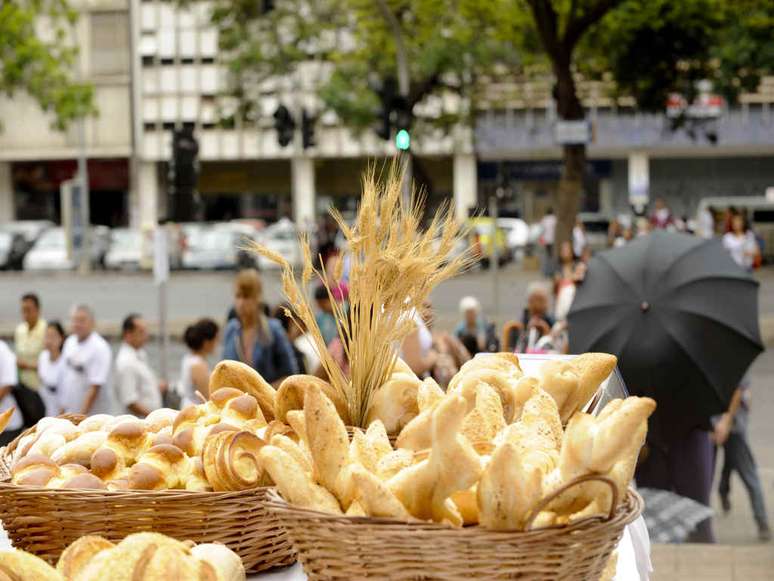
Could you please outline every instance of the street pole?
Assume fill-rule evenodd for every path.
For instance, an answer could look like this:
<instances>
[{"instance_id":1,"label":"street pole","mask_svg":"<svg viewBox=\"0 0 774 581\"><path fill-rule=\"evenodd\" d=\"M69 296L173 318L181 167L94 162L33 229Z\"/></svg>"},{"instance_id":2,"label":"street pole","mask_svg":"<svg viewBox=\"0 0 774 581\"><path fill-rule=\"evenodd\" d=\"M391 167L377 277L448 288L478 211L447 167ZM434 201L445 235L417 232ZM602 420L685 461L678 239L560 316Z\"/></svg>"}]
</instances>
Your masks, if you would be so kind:
<instances>
[{"instance_id":1,"label":"street pole","mask_svg":"<svg viewBox=\"0 0 774 581\"><path fill-rule=\"evenodd\" d=\"M495 325L497 325L500 311L499 290L499 261L498 250L496 242L497 234L497 226L496 222L498 213L498 194L490 195L489 202L489 213L492 220L490 240L491 248L491 257L490 261L492 272L492 290L493 312L493 318Z\"/></svg>"},{"instance_id":2,"label":"street pole","mask_svg":"<svg viewBox=\"0 0 774 581\"><path fill-rule=\"evenodd\" d=\"M169 276L169 261L167 231L165 223L159 222L156 227L154 234L154 279L159 291L158 299L159 303L159 351L160 355L159 368L162 381L168 381L168 368L167 363L168 343L167 320L167 288Z\"/></svg>"},{"instance_id":3,"label":"street pole","mask_svg":"<svg viewBox=\"0 0 774 581\"><path fill-rule=\"evenodd\" d=\"M82 231L81 234L81 245L78 269L81 274L85 274L91 271L91 245L89 195L89 181L87 164L86 141L86 121L85 116L79 119L78 124L78 138L79 144L78 167L78 176L80 195L80 219Z\"/></svg>"},{"instance_id":4,"label":"street pole","mask_svg":"<svg viewBox=\"0 0 774 581\"><path fill-rule=\"evenodd\" d=\"M403 39L403 34L398 20L394 13L390 10L386 0L377 0L377 4L393 34L396 47L396 58L399 94L405 103L409 103L410 87L410 72L407 53ZM412 156L409 150L405 151L404 167L403 196L405 202L410 202L412 181Z\"/></svg>"}]
</instances>

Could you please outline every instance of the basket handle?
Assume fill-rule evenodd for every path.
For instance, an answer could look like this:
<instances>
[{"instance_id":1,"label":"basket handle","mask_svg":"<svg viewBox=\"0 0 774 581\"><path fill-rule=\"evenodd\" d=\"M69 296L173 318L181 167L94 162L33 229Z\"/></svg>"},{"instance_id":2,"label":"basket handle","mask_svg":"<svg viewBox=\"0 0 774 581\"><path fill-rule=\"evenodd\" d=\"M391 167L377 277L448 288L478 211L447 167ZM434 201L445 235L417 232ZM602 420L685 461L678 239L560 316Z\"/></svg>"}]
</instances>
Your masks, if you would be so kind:
<instances>
[{"instance_id":1,"label":"basket handle","mask_svg":"<svg viewBox=\"0 0 774 581\"><path fill-rule=\"evenodd\" d=\"M568 490L582 483L593 481L601 482L609 487L612 494L610 507L607 520L611 520L615 516L615 511L618 505L619 497L618 491L614 482L609 477L593 474L588 474L574 479L566 483L544 498L528 513L528 517L525 524L525 531L531 530L535 520L540 513L553 501Z\"/></svg>"}]
</instances>

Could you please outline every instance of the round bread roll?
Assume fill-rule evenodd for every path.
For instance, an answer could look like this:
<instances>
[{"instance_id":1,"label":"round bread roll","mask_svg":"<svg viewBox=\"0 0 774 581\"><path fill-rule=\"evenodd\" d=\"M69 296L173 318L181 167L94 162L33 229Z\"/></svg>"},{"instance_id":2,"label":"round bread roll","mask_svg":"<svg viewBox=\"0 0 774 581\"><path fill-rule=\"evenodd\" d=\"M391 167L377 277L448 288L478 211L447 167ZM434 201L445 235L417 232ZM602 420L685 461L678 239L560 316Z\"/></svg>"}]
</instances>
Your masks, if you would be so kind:
<instances>
[{"instance_id":1,"label":"round bread roll","mask_svg":"<svg viewBox=\"0 0 774 581\"><path fill-rule=\"evenodd\" d=\"M99 536L88 535L79 538L66 548L60 557L56 567L57 571L66 579L74 579L79 573L97 553L115 547L114 544Z\"/></svg>"}]
</instances>

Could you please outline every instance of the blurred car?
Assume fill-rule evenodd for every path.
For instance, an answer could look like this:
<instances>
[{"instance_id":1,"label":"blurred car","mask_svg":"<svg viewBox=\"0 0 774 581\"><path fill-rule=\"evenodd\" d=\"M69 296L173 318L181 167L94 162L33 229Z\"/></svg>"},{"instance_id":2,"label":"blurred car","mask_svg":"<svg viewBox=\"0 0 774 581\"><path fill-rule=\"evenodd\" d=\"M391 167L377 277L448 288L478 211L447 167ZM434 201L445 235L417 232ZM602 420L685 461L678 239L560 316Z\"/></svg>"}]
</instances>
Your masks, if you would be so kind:
<instances>
[{"instance_id":1,"label":"blurred car","mask_svg":"<svg viewBox=\"0 0 774 581\"><path fill-rule=\"evenodd\" d=\"M487 261L492 258L493 250L496 248L499 264L504 264L511 260L512 254L508 251L506 232L501 228L495 224L495 229L494 246L492 242L493 221L492 218L484 217L470 218L465 224L469 230L469 238L472 244L479 243L481 250L482 258Z\"/></svg>"},{"instance_id":2,"label":"blurred car","mask_svg":"<svg viewBox=\"0 0 774 581\"><path fill-rule=\"evenodd\" d=\"M48 220L20 220L6 223L0 226L0 230L13 233L20 234L27 246L27 249L31 248L37 239L47 230L54 227L54 223Z\"/></svg>"},{"instance_id":3,"label":"blurred car","mask_svg":"<svg viewBox=\"0 0 774 581\"><path fill-rule=\"evenodd\" d=\"M45 231L37 240L32 248L25 256L23 262L24 270L72 270L75 266L75 261L67 256L67 243L64 229L60 228L52 228Z\"/></svg>"},{"instance_id":4,"label":"blurred car","mask_svg":"<svg viewBox=\"0 0 774 581\"><path fill-rule=\"evenodd\" d=\"M73 270L78 263L77 257L68 257L66 233L63 228L57 227L48 229L39 237L33 246L24 257L23 266L25 270ZM103 226L93 226L90 231L91 239L91 264L93 268L104 266L104 259L109 243L109 229Z\"/></svg>"},{"instance_id":5,"label":"blurred car","mask_svg":"<svg viewBox=\"0 0 774 581\"><path fill-rule=\"evenodd\" d=\"M214 227L210 226L192 231L190 236L186 237L186 245L182 255L182 267L186 269L235 269L239 265L238 246L240 242L240 234L232 229Z\"/></svg>"},{"instance_id":6,"label":"blurred car","mask_svg":"<svg viewBox=\"0 0 774 581\"><path fill-rule=\"evenodd\" d=\"M257 241L269 249L281 255L293 266L300 266L302 261L302 253L301 246L298 239L298 231L295 224L290 220L286 218L282 218L277 222L267 227L257 235ZM257 256L257 262L259 269L278 269L279 265L262 256Z\"/></svg>"},{"instance_id":7,"label":"blurred car","mask_svg":"<svg viewBox=\"0 0 774 581\"><path fill-rule=\"evenodd\" d=\"M518 218L497 218L497 227L505 231L506 239L506 245L513 257L515 259L522 255L529 241L530 229L526 222Z\"/></svg>"},{"instance_id":8,"label":"blurred car","mask_svg":"<svg viewBox=\"0 0 774 581\"><path fill-rule=\"evenodd\" d=\"M608 234L610 226L611 218L603 213L580 212L577 217L582 223L585 229L587 244L595 251L601 250L608 247Z\"/></svg>"},{"instance_id":9,"label":"blurred car","mask_svg":"<svg viewBox=\"0 0 774 581\"><path fill-rule=\"evenodd\" d=\"M237 234L237 259L239 268L253 268L258 266L258 262L257 258L249 248L249 244L257 240L258 236L258 230L251 224L239 221L233 221L226 223L216 223L213 227L231 230Z\"/></svg>"},{"instance_id":10,"label":"blurred car","mask_svg":"<svg viewBox=\"0 0 774 581\"><path fill-rule=\"evenodd\" d=\"M125 269L136 270L140 269L142 257L143 241L141 231L127 228L117 228L112 230L110 246L105 256L105 267L109 269Z\"/></svg>"},{"instance_id":11,"label":"blurred car","mask_svg":"<svg viewBox=\"0 0 774 581\"><path fill-rule=\"evenodd\" d=\"M16 232L6 231L0 230L0 269L9 270L18 270L22 268L23 264L23 259L28 247L23 234Z\"/></svg>"}]
</instances>

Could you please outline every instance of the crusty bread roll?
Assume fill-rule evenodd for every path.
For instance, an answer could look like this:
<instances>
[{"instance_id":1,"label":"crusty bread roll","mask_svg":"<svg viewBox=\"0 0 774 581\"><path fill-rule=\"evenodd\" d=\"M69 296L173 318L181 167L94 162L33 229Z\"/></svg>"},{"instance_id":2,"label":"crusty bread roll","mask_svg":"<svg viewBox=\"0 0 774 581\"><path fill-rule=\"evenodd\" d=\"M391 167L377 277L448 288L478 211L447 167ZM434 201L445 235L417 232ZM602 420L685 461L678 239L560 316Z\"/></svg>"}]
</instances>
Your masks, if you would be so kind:
<instances>
[{"instance_id":1,"label":"crusty bread roll","mask_svg":"<svg viewBox=\"0 0 774 581\"><path fill-rule=\"evenodd\" d=\"M57 571L66 579L74 579L79 573L97 553L107 549L114 548L114 544L99 536L88 535L79 538L66 548L60 557L56 567Z\"/></svg>"},{"instance_id":2,"label":"crusty bread roll","mask_svg":"<svg viewBox=\"0 0 774 581\"><path fill-rule=\"evenodd\" d=\"M119 423L112 428L105 442L104 446L113 450L118 454L122 456L127 466L133 465L137 460L150 446L153 438L144 425L138 421L134 420Z\"/></svg>"},{"instance_id":3,"label":"crusty bread roll","mask_svg":"<svg viewBox=\"0 0 774 581\"><path fill-rule=\"evenodd\" d=\"M278 388L275 399L275 419L287 423L287 412L294 410L303 410L305 393L309 385L315 385L331 400L340 416L345 423L350 423L348 406L346 400L330 383L314 376L299 374L286 377Z\"/></svg>"},{"instance_id":4,"label":"crusty bread roll","mask_svg":"<svg viewBox=\"0 0 774 581\"><path fill-rule=\"evenodd\" d=\"M66 441L70 441L76 438L80 433L79 429L69 420L63 418L49 417L44 417L36 424L35 433L41 435L45 433L62 435Z\"/></svg>"},{"instance_id":5,"label":"crusty bread roll","mask_svg":"<svg viewBox=\"0 0 774 581\"><path fill-rule=\"evenodd\" d=\"M81 433L84 433L92 431L106 431L113 422L115 418L113 416L106 414L95 414L97 415L90 416L86 418L78 424L78 428Z\"/></svg>"},{"instance_id":6,"label":"crusty bread roll","mask_svg":"<svg viewBox=\"0 0 774 581\"><path fill-rule=\"evenodd\" d=\"M198 457L190 458L190 469L185 481L184 486L185 490L197 492L212 491L212 487L207 479L201 458L202 457Z\"/></svg>"},{"instance_id":7,"label":"crusty bread roll","mask_svg":"<svg viewBox=\"0 0 774 581\"><path fill-rule=\"evenodd\" d=\"M178 410L174 410L169 408L161 408L152 411L144 418L144 422L149 432L157 433L164 428L172 425L178 414Z\"/></svg>"},{"instance_id":8,"label":"crusty bread roll","mask_svg":"<svg viewBox=\"0 0 774 581\"><path fill-rule=\"evenodd\" d=\"M67 442L64 435L58 433L48 432L44 432L37 437L24 455L37 454L41 454L50 457L57 450L63 447Z\"/></svg>"},{"instance_id":9,"label":"crusty bread roll","mask_svg":"<svg viewBox=\"0 0 774 581\"><path fill-rule=\"evenodd\" d=\"M200 426L186 427L179 431L172 439L171 443L179 448L189 456L192 457L201 455L205 441L211 435L226 431L239 431L239 428L232 424L224 423L219 423L206 426Z\"/></svg>"},{"instance_id":10,"label":"crusty bread roll","mask_svg":"<svg viewBox=\"0 0 774 581\"><path fill-rule=\"evenodd\" d=\"M241 560L238 556L224 545L217 543L204 543L195 546L190 549L191 555L203 561L209 562L216 568L220 576L218 581L246 581L246 573Z\"/></svg>"},{"instance_id":11,"label":"crusty bread roll","mask_svg":"<svg viewBox=\"0 0 774 581\"><path fill-rule=\"evenodd\" d=\"M468 405L468 411L475 406L475 389L479 382L485 382L497 391L500 397L503 408L505 421L509 423L517 418L517 406L514 395L514 389L517 382L523 375L517 356L509 353L494 353L474 358L463 364L459 371L451 380L446 393L462 393L466 398Z\"/></svg>"},{"instance_id":12,"label":"crusty bread roll","mask_svg":"<svg viewBox=\"0 0 774 581\"><path fill-rule=\"evenodd\" d=\"M276 391L257 371L242 362L230 360L224 360L217 364L210 375L209 386L209 391L211 395L220 388L227 387L238 389L255 397L267 422L274 420L274 410Z\"/></svg>"},{"instance_id":13,"label":"crusty bread roll","mask_svg":"<svg viewBox=\"0 0 774 581\"><path fill-rule=\"evenodd\" d=\"M95 451L90 460L91 473L105 481L109 481L126 477L127 471L126 463L122 455L118 454L114 449L103 447Z\"/></svg>"},{"instance_id":14,"label":"crusty bread roll","mask_svg":"<svg viewBox=\"0 0 774 581\"><path fill-rule=\"evenodd\" d=\"M128 475L128 484L130 489L141 490L158 490L183 488L190 472L190 460L177 446L167 445L158 445L145 452L131 468Z\"/></svg>"},{"instance_id":15,"label":"crusty bread roll","mask_svg":"<svg viewBox=\"0 0 774 581\"><path fill-rule=\"evenodd\" d=\"M51 459L61 465L75 463L88 467L92 456L96 450L106 442L107 436L106 432L96 431L84 433L68 443L64 446L52 453Z\"/></svg>"},{"instance_id":16,"label":"crusty bread roll","mask_svg":"<svg viewBox=\"0 0 774 581\"><path fill-rule=\"evenodd\" d=\"M40 454L31 454L21 459L15 463L12 469L12 483L21 486L36 486L45 487L54 477L58 475L60 470L59 465L52 460L45 456Z\"/></svg>"},{"instance_id":17,"label":"crusty bread roll","mask_svg":"<svg viewBox=\"0 0 774 581\"><path fill-rule=\"evenodd\" d=\"M398 373L392 375L389 380L374 393L368 408L366 425L376 420L381 420L389 434L397 435L419 412L417 401L418 390L421 382L414 374Z\"/></svg>"},{"instance_id":18,"label":"crusty bread roll","mask_svg":"<svg viewBox=\"0 0 774 581\"><path fill-rule=\"evenodd\" d=\"M18 550L0 551L0 580L5 581L65 581L65 578L55 569L38 557L26 552Z\"/></svg>"}]
</instances>

